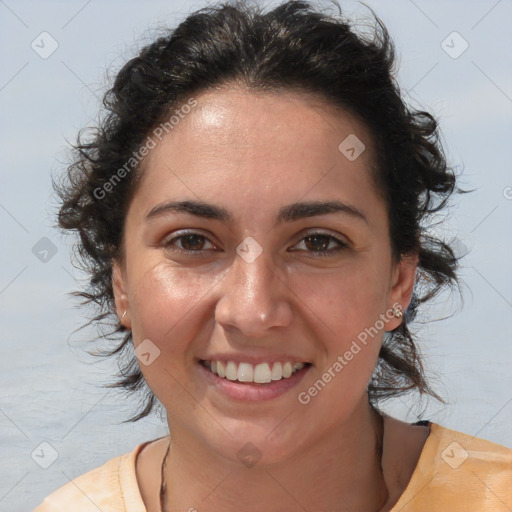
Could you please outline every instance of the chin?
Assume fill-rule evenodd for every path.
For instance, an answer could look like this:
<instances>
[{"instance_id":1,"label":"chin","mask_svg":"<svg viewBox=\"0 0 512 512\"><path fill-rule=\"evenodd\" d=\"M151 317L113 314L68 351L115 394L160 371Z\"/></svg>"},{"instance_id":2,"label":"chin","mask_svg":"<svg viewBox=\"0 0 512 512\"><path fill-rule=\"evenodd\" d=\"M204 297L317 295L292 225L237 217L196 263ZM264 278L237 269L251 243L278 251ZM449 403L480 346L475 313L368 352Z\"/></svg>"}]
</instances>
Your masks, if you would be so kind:
<instances>
[{"instance_id":1,"label":"chin","mask_svg":"<svg viewBox=\"0 0 512 512\"><path fill-rule=\"evenodd\" d=\"M231 437L226 431L219 432L220 437L213 439L209 436L205 441L218 456L228 459L232 462L251 468L273 465L294 457L302 450L302 444L297 442L297 439L303 439L302 435L294 428L285 432L281 429L275 429L279 423L274 420L271 425L258 426L253 423L247 423L239 422L232 424L228 431L232 433Z\"/></svg>"}]
</instances>

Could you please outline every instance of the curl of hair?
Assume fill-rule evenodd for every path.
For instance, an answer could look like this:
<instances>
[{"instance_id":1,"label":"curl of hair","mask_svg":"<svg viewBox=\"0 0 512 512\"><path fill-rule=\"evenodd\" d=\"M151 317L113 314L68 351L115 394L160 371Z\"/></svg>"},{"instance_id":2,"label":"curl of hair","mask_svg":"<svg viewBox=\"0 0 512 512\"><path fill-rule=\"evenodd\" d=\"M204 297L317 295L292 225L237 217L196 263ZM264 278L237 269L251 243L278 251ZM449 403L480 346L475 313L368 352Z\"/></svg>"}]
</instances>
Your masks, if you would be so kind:
<instances>
[{"instance_id":1,"label":"curl of hair","mask_svg":"<svg viewBox=\"0 0 512 512\"><path fill-rule=\"evenodd\" d=\"M96 307L94 321L100 324L106 321L112 328L100 338L116 343L113 349L93 353L102 357L119 356L119 380L105 387L121 388L130 394L145 392L143 407L128 422L136 421L148 415L154 408L156 399L146 384L135 358L131 333L120 324L115 313L112 277L112 262L121 258L124 217L141 173L138 165L108 193L98 193L133 156L151 133L170 113L196 94L238 83L255 92L282 92L293 91L310 93L354 114L368 126L374 138L377 163L373 178L388 207L391 244L394 258L415 250L419 257L415 289L401 326L385 335L377 366L367 389L371 403L413 390L439 398L426 382L420 354L408 324L414 320L418 308L445 287L457 284L457 258L448 244L428 234L426 229L430 216L444 208L455 187L455 175L448 166L441 145L437 122L429 113L408 108L394 79L394 46L385 27L377 17L371 35L357 34L348 20L319 12L307 1L288 1L268 12L240 1L202 9L190 15L173 30L158 38L122 67L112 87L104 96L104 115L98 127L86 136L81 132L74 148L74 157L63 180L55 186L61 200L58 222L61 228L78 232L77 254L82 267L90 276L88 289L75 294Z\"/></svg>"}]
</instances>

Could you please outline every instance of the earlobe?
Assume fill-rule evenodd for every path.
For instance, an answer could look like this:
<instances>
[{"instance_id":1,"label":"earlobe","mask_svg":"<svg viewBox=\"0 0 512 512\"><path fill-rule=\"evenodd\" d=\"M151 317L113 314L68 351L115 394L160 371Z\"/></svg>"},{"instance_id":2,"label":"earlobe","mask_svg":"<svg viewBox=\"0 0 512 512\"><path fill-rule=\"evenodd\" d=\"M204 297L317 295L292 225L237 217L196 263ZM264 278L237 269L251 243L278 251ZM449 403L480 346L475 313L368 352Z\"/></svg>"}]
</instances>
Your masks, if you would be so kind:
<instances>
[{"instance_id":1,"label":"earlobe","mask_svg":"<svg viewBox=\"0 0 512 512\"><path fill-rule=\"evenodd\" d=\"M121 264L117 261L112 264L112 282L116 311L118 317L120 322L124 327L129 329L131 327L129 311L129 305L128 296L126 290L126 281L124 272Z\"/></svg>"},{"instance_id":2,"label":"earlobe","mask_svg":"<svg viewBox=\"0 0 512 512\"><path fill-rule=\"evenodd\" d=\"M389 297L391 302L388 306L393 312L397 309L405 310L409 306L414 288L415 281L418 262L418 254L416 252L401 255L401 260L396 266L393 278L392 286ZM402 315L395 314L390 326L392 330L399 326L402 321Z\"/></svg>"}]
</instances>

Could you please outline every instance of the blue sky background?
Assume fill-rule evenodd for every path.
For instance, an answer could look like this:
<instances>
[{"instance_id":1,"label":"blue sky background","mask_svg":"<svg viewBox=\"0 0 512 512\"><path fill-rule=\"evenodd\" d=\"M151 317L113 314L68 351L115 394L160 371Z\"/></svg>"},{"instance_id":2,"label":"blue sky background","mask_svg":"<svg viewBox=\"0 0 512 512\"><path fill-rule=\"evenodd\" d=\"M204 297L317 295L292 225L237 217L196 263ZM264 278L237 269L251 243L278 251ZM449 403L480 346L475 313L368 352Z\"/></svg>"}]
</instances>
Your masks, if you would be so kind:
<instances>
[{"instance_id":1,"label":"blue sky background","mask_svg":"<svg viewBox=\"0 0 512 512\"><path fill-rule=\"evenodd\" d=\"M0 224L2 247L0 254L0 309L2 332L2 355L0 362L0 471L0 509L15 512L34 508L48 492L116 455L130 451L136 444L166 434L165 424L154 416L135 425L119 425L136 404L118 393L100 388L116 369L113 363L97 363L82 350L90 331L72 334L86 319L67 294L76 288L80 276L70 263L70 242L54 230L56 205L50 178L61 173L66 156L66 139L73 141L78 130L94 120L109 68L112 74L148 40L158 27L173 26L189 12L213 2L155 1L0 1L0 109L1 147ZM418 325L428 369L437 390L448 400L447 406L434 402L418 404L416 397L388 402L384 408L404 420L415 421L424 406L424 417L460 431L512 446L512 337L510 333L512 314L512 32L512 1L482 1L370 0L366 1L384 21L396 43L400 69L399 82L413 105L429 109L439 118L450 162L463 171L461 185L477 191L454 200L451 220L437 230L448 239L457 238L459 251L469 250L461 274L464 305L455 297L444 296L425 314L426 319L455 315L444 321ZM341 2L348 16L364 16L367 12L359 3ZM35 454L44 452L47 464L55 454L56 460L45 470ZM32 42L41 53L58 44L56 51L43 59L32 47Z\"/></svg>"}]
</instances>

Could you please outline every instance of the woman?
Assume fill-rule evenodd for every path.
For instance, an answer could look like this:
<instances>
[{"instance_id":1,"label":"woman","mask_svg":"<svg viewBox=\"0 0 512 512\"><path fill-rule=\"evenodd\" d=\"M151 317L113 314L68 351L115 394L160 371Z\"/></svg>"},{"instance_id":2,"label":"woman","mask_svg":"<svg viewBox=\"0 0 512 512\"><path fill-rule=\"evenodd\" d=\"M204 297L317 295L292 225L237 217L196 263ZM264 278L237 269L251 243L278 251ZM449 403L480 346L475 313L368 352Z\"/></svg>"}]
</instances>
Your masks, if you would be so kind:
<instances>
[{"instance_id":1,"label":"woman","mask_svg":"<svg viewBox=\"0 0 512 512\"><path fill-rule=\"evenodd\" d=\"M188 17L176 30L154 42L123 67L106 99L108 115L94 137L77 145L77 157L60 189L63 202L59 218L62 227L80 233L80 252L91 275L91 288L82 296L99 307L98 321L117 314L116 331L123 341L110 355L135 349L118 385L134 391L146 384L151 392L134 422L150 413L157 399L166 409L170 436L150 441L63 486L45 499L38 512L63 510L168 511L357 511L506 510L512 508L512 450L426 421L411 425L379 412L377 400L413 390L436 397L425 380L414 338L408 327L419 307L446 286L456 284L457 260L449 246L425 232L429 215L443 209L456 186L438 140L437 123L431 115L407 108L390 72L394 62L392 43L380 21L372 38L356 34L346 21L317 12L306 2L287 2L266 13L238 4L205 9Z\"/></svg>"}]
</instances>

